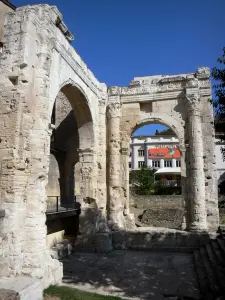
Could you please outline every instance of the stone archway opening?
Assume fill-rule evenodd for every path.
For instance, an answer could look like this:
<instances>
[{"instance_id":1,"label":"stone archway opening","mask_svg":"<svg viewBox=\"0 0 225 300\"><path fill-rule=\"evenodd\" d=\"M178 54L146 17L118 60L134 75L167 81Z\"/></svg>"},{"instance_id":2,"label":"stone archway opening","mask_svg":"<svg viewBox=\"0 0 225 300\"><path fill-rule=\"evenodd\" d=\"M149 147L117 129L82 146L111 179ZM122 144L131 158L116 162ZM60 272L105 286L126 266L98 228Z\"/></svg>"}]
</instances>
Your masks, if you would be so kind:
<instances>
[{"instance_id":1,"label":"stone archway opening","mask_svg":"<svg viewBox=\"0 0 225 300\"><path fill-rule=\"evenodd\" d=\"M153 118L135 125L130 131L130 153L128 162L129 174L129 206L130 212L134 214L137 227L160 227L180 230L185 228L184 224L185 216L185 201L182 189L183 184L185 180L182 170L185 164L182 151L180 146L182 142L175 129L169 124L156 120Z\"/></svg>"},{"instance_id":2,"label":"stone archway opening","mask_svg":"<svg viewBox=\"0 0 225 300\"><path fill-rule=\"evenodd\" d=\"M48 233L52 236L47 238L49 248L64 238L72 238L72 244L78 232L79 226L78 217L81 205L85 196L89 195L89 191L81 170L86 165L83 157L87 150L90 155L87 160L90 161L91 152L94 143L93 126L91 113L84 93L77 87L71 84L67 84L62 87L57 96L52 109L51 120L51 126L52 132L50 140L50 154L48 178L48 183L46 187L47 199L47 215L57 213L58 217L53 221L49 222L47 217L47 223Z\"/></svg>"}]
</instances>

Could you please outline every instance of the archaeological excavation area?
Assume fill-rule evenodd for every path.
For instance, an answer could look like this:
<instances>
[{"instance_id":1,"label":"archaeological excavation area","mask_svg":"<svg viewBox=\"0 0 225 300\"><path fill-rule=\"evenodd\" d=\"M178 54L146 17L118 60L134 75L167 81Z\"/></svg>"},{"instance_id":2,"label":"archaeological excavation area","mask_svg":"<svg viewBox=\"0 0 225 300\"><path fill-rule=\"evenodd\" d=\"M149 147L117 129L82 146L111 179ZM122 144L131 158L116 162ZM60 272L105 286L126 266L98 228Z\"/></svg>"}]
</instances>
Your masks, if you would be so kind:
<instances>
[{"instance_id":1,"label":"archaeological excavation area","mask_svg":"<svg viewBox=\"0 0 225 300\"><path fill-rule=\"evenodd\" d=\"M67 236L73 236L74 251L102 253L110 253L116 250L176 251L191 252L203 246L216 236L219 224L217 181L215 162L215 139L213 109L211 99L210 70L204 66L188 74L136 77L126 87L109 86L97 80L92 72L70 44L74 37L65 24L61 14L55 6L43 5L22 6L7 13L4 29L3 47L0 56L0 245L0 289L6 286L12 290L19 290L21 299L41 300L42 290L52 284L61 283L63 275L63 265L52 253L48 243L52 245L62 237L58 233L63 231ZM183 208L182 224L179 230L164 228L136 227L134 215L130 212L129 177L130 139L134 130L145 124L159 123L168 126L178 138L181 157L181 177Z\"/></svg>"}]
</instances>

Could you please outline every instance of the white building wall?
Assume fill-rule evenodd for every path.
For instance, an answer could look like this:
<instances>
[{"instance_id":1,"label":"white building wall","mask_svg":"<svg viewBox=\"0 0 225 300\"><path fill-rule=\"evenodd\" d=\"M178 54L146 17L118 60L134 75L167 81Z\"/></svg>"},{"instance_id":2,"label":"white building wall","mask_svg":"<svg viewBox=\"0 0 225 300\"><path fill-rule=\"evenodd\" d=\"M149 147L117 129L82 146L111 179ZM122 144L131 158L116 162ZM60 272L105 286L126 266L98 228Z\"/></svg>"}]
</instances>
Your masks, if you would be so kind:
<instances>
[{"instance_id":1,"label":"white building wall","mask_svg":"<svg viewBox=\"0 0 225 300\"><path fill-rule=\"evenodd\" d=\"M143 136L135 137L131 138L131 149L133 149L133 153L131 155L129 159L129 161L131 168L129 169L132 169L132 158L133 160L133 169L139 169L139 162L146 162L148 167L152 167L152 159L149 159L148 154L150 148L163 147L161 148L169 147L173 145L179 145L179 141L176 137L170 136L149 136L141 137ZM155 160L159 160L160 162L160 168L164 168L164 158L159 157L158 159L153 159ZM144 156L139 156L138 150L144 150ZM172 159L172 167L176 167L176 159Z\"/></svg>"},{"instance_id":2,"label":"white building wall","mask_svg":"<svg viewBox=\"0 0 225 300\"><path fill-rule=\"evenodd\" d=\"M147 161L147 166L152 167L152 160L148 158L148 153L150 148L161 147L168 147L172 145L179 145L179 141L176 137L168 136L147 136L143 137L139 136L140 137L135 137L131 138L131 150L133 145L134 152L133 154L131 152L131 155L129 159L130 164L132 167L132 155L133 155L133 169L139 169L138 164L139 161ZM219 182L220 182L225 179L225 161L223 161L222 153L221 152L221 148L223 145L216 144L215 147L216 159L217 177ZM160 168L164 168L164 158L159 158L160 164ZM139 156L138 154L138 150L145 150L145 156ZM172 166L173 168L177 167L176 162L177 159L172 159ZM219 141L217 138L217 142Z\"/></svg>"},{"instance_id":3,"label":"white building wall","mask_svg":"<svg viewBox=\"0 0 225 300\"><path fill-rule=\"evenodd\" d=\"M225 180L225 161L223 161L223 157L221 151L221 147L225 147L222 145L216 144L215 147L216 160L217 176L218 182L220 182L224 180Z\"/></svg>"}]
</instances>

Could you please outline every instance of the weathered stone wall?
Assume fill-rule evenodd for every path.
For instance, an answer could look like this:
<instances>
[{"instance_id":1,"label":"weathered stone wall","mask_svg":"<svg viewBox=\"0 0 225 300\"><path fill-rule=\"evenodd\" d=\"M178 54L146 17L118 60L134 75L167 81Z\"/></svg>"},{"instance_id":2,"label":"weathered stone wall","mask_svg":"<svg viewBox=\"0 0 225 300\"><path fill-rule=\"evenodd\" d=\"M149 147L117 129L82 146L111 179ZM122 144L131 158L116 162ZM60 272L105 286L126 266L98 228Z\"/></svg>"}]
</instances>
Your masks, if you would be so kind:
<instances>
[{"instance_id":1,"label":"weathered stone wall","mask_svg":"<svg viewBox=\"0 0 225 300\"><path fill-rule=\"evenodd\" d=\"M13 11L13 9L1 1L0 4L0 42L3 42L4 30L4 24L5 18L5 14L11 11Z\"/></svg>"},{"instance_id":2,"label":"weathered stone wall","mask_svg":"<svg viewBox=\"0 0 225 300\"><path fill-rule=\"evenodd\" d=\"M102 149L102 143L99 139L100 131L105 132L104 122L101 123L101 130L98 130L99 124L99 100L105 107L107 98L106 85L98 82L69 43L71 35L62 21L62 16L56 8L44 5L22 7L7 15L7 20L4 35L4 48L0 58L0 125L2 129L0 133L0 192L1 196L0 208L5 210L5 216L2 221L1 234L4 241L3 246L4 257L1 262L5 267L3 276L13 276L26 275L42 279L45 286L59 282L62 277L62 264L51 258L46 246L46 187L49 167L50 145L50 137L52 132L51 117L53 106L60 90L64 93L73 108L78 128L79 140L80 183L84 209L92 210L89 199L95 203L95 221L97 218L96 209L98 205L98 184L104 196L106 192L106 183L98 180L98 162L104 170L105 153ZM97 233L96 221L92 225L92 232ZM85 225L90 227L87 217Z\"/></svg>"},{"instance_id":3,"label":"weathered stone wall","mask_svg":"<svg viewBox=\"0 0 225 300\"><path fill-rule=\"evenodd\" d=\"M172 207L182 208L184 203L182 195L138 195L131 193L130 194L130 204L135 206L136 208L145 209L151 208L156 206L166 208L164 207L170 206L168 207L174 206Z\"/></svg>"}]
</instances>

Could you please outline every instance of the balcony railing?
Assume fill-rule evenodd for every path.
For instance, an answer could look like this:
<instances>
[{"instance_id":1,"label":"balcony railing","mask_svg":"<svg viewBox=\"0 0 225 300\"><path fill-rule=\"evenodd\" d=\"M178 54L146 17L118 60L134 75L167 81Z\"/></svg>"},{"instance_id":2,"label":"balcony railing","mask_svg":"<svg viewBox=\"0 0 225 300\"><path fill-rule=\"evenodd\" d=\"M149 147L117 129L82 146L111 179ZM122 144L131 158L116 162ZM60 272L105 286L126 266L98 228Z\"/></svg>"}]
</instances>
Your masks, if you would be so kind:
<instances>
[{"instance_id":1,"label":"balcony railing","mask_svg":"<svg viewBox=\"0 0 225 300\"><path fill-rule=\"evenodd\" d=\"M159 183L164 186L169 187L180 187L181 185L181 181L179 180L157 180L154 182Z\"/></svg>"},{"instance_id":2,"label":"balcony railing","mask_svg":"<svg viewBox=\"0 0 225 300\"><path fill-rule=\"evenodd\" d=\"M80 208L80 207L79 203L76 202L76 198L75 196L73 200L62 201L60 196L48 196L47 199L47 208L46 212L47 214L52 213L58 213L70 211L75 210Z\"/></svg>"}]
</instances>

